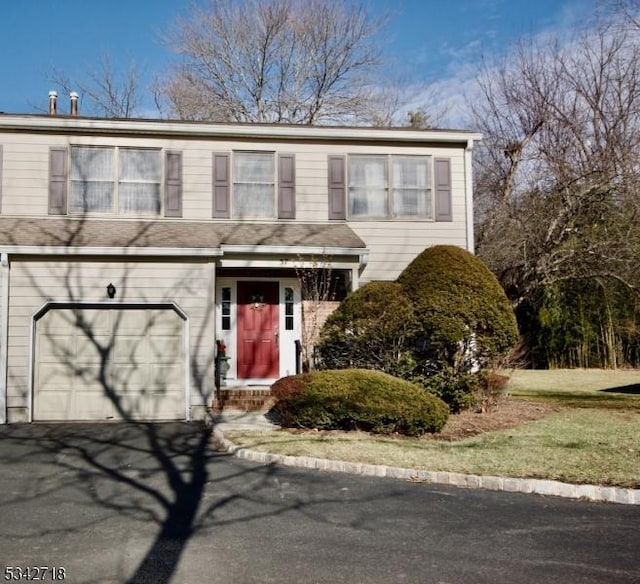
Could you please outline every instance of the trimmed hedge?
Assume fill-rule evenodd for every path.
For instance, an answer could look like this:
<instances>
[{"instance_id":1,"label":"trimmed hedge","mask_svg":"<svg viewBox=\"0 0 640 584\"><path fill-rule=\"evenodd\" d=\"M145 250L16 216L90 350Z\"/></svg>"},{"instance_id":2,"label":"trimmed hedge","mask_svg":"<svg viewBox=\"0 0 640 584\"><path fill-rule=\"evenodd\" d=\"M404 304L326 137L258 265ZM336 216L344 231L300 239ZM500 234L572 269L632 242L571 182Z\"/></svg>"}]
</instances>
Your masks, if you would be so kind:
<instances>
[{"instance_id":1,"label":"trimmed hedge","mask_svg":"<svg viewBox=\"0 0 640 584\"><path fill-rule=\"evenodd\" d=\"M407 339L417 331L417 323L411 301L403 294L401 286L393 282L371 282L351 293L329 317L321 329L320 338L317 348L323 368L330 369L362 368L379 370L394 375L402 376L412 364L410 353L407 346Z\"/></svg>"},{"instance_id":2,"label":"trimmed hedge","mask_svg":"<svg viewBox=\"0 0 640 584\"><path fill-rule=\"evenodd\" d=\"M488 367L518 342L518 331L514 312L500 283L480 259L460 247L447 245L438 245L426 249L410 263L400 275L398 280L405 294L413 303L423 334L424 357L436 363L436 371L452 367L456 374L469 372L474 364L482 369Z\"/></svg>"},{"instance_id":3,"label":"trimmed hedge","mask_svg":"<svg viewBox=\"0 0 640 584\"><path fill-rule=\"evenodd\" d=\"M445 403L419 386L378 371L351 369L318 371L280 379L271 388L272 396L276 398L275 410L279 412L284 426L323 429L358 430L384 434L395 433L414 436L440 431L446 422L448 415L448 409Z\"/></svg>"}]
</instances>

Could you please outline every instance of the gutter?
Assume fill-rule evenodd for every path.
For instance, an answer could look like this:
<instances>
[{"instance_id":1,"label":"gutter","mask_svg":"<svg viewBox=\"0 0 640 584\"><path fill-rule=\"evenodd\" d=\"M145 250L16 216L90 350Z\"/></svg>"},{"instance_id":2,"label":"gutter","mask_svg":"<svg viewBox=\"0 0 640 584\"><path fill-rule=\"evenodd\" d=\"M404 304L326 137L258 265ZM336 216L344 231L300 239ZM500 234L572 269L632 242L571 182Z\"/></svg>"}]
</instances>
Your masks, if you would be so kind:
<instances>
[{"instance_id":1,"label":"gutter","mask_svg":"<svg viewBox=\"0 0 640 584\"><path fill-rule=\"evenodd\" d=\"M417 130L400 128L347 127L268 124L222 124L153 120L127 120L119 119L64 117L55 116L44 117L0 114L0 131L27 132L37 131L70 134L120 134L144 136L165 136L169 135L195 137L206 139L240 138L247 139L327 140L338 142L356 141L422 143L441 143L464 144L471 140L481 140L481 134L464 130Z\"/></svg>"},{"instance_id":2,"label":"gutter","mask_svg":"<svg viewBox=\"0 0 640 584\"><path fill-rule=\"evenodd\" d=\"M324 247L318 246L314 247L295 245L297 246L269 245L244 245L222 244L221 248L224 253L243 253L276 254L309 255L335 256L360 255L369 251L365 248Z\"/></svg>"},{"instance_id":3,"label":"gutter","mask_svg":"<svg viewBox=\"0 0 640 584\"><path fill-rule=\"evenodd\" d=\"M217 257L223 254L222 250L218 248L200 248L148 247L103 247L57 246L0 246L0 253L14 255L51 255L74 256L158 256L171 256L182 257L186 256L209 257Z\"/></svg>"},{"instance_id":4,"label":"gutter","mask_svg":"<svg viewBox=\"0 0 640 584\"><path fill-rule=\"evenodd\" d=\"M361 270L367 266L369 258L369 251L367 248L319 247L297 246L252 245L227 245L223 244L221 247L223 254L250 254L273 255L316 256L324 257L343 256L357 256L359 259L359 266Z\"/></svg>"}]
</instances>

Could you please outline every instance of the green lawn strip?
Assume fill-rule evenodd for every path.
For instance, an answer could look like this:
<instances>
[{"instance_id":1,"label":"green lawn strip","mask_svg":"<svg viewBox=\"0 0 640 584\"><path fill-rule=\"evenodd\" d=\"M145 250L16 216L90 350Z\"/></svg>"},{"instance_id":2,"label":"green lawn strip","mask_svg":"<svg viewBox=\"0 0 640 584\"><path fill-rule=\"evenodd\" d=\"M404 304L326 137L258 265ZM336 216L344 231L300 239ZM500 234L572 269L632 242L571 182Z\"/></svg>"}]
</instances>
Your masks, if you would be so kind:
<instances>
[{"instance_id":1,"label":"green lawn strip","mask_svg":"<svg viewBox=\"0 0 640 584\"><path fill-rule=\"evenodd\" d=\"M506 390L513 397L555 402L568 407L614 409L631 409L640 410L640 371L632 370L614 370L577 369L567 370L512 370L503 372L510 377Z\"/></svg>"},{"instance_id":2,"label":"green lawn strip","mask_svg":"<svg viewBox=\"0 0 640 584\"><path fill-rule=\"evenodd\" d=\"M551 479L574 483L585 483L640 488L640 414L635 411L626 412L589 409L564 409L541 420L527 423L506 431L490 432L471 438L455 442L438 441L430 438L410 439L374 436L363 433L323 432L251 432L231 431L226 434L232 441L252 449L298 456L307 456L420 469L448 471L474 474Z\"/></svg>"}]
</instances>

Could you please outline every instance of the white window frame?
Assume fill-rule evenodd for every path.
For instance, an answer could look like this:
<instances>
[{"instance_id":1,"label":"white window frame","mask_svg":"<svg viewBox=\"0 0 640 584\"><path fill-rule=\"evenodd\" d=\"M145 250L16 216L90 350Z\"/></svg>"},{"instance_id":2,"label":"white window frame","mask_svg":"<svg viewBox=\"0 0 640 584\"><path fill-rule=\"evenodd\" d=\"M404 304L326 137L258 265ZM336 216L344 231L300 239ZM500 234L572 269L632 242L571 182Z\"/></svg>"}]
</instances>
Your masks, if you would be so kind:
<instances>
[{"instance_id":1,"label":"white window frame","mask_svg":"<svg viewBox=\"0 0 640 584\"><path fill-rule=\"evenodd\" d=\"M161 148L148 148L133 146L113 146L73 144L70 150L70 174L69 178L70 188L70 194L68 202L68 214L73 215L94 215L119 215L128 217L145 216L158 217L162 215L163 209L163 187L164 165ZM95 181L83 181L74 179L75 160L73 151L77 149L110 151L112 156L112 179L99 179ZM123 180L121 176L121 165L120 152L131 150L153 152L157 154L158 160L158 175L157 180L141 180L137 181ZM120 185L126 183L158 184L158 202L157 211L123 211L120 207ZM83 207L74 207L73 182L101 182L113 184L111 205L109 209L99 210L87 209Z\"/></svg>"},{"instance_id":2,"label":"white window frame","mask_svg":"<svg viewBox=\"0 0 640 584\"><path fill-rule=\"evenodd\" d=\"M357 154L349 156L348 175L347 181L348 203L348 212L350 217L354 219L364 220L371 219L387 219L390 213L389 204L390 200L389 193L389 187L390 181L388 156L384 155ZM353 207L358 204L360 197L356 197L356 193L362 194L366 194L367 189L377 188L377 192L383 192L383 199L384 213L353 213ZM377 185L371 184L365 176L362 180L356 180L355 175L356 161L362 161L366 159L370 161L374 161L378 164L382 163L381 167L383 172L383 184ZM371 201L370 204L376 208L378 201ZM368 208L369 203L365 197L365 204Z\"/></svg>"},{"instance_id":3,"label":"white window frame","mask_svg":"<svg viewBox=\"0 0 640 584\"><path fill-rule=\"evenodd\" d=\"M278 211L277 200L277 181L276 158L275 151L261 151L239 150L232 153L231 192L231 217L239 219L276 219ZM270 185L272 189L272 206L270 214L251 214L240 213L236 204L236 197L237 185L241 184ZM236 164L243 155L254 155L269 156L271 160L271 173L270 180L266 181L248 181L238 182L237 177L238 173L236 168Z\"/></svg>"},{"instance_id":4,"label":"white window frame","mask_svg":"<svg viewBox=\"0 0 640 584\"><path fill-rule=\"evenodd\" d=\"M433 155L399 154L395 155L358 153L347 155L347 183L346 187L347 195L347 218L352 221L400 220L405 221L434 221L434 182ZM379 158L385 160L385 175L386 181L384 186L386 195L386 214L352 214L352 189L358 188L352 184L351 172L353 160L359 158ZM409 158L424 159L427 163L427 172L426 189L421 188L417 185L394 185L394 161L400 159L407 159ZM400 189L409 190L426 190L428 198L426 202L429 211L424 214L405 214L396 212L395 191Z\"/></svg>"}]
</instances>

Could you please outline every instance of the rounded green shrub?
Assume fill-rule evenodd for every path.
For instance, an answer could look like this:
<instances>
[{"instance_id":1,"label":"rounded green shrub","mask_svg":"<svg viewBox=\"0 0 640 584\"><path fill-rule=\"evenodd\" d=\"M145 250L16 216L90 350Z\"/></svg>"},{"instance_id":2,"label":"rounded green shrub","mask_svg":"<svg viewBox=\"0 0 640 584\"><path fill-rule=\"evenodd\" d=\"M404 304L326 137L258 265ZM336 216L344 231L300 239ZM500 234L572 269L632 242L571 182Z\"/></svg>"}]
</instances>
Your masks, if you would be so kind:
<instances>
[{"instance_id":1,"label":"rounded green shrub","mask_svg":"<svg viewBox=\"0 0 640 584\"><path fill-rule=\"evenodd\" d=\"M319 342L317 347L323 367L330 369L357 368L374 369L401 376L407 369L412 367L410 353L407 349L407 339L417 331L417 323L411 301L403 294L401 286L393 282L371 282L351 293L329 317L321 329Z\"/></svg>"},{"instance_id":2,"label":"rounded green shrub","mask_svg":"<svg viewBox=\"0 0 640 584\"><path fill-rule=\"evenodd\" d=\"M445 402L448 406L451 413L456 413L476 406L478 395L484 381L484 375L481 373L455 373L450 369L446 369L428 377L422 377L413 381L421 384L425 389Z\"/></svg>"},{"instance_id":3,"label":"rounded green shrub","mask_svg":"<svg viewBox=\"0 0 640 584\"><path fill-rule=\"evenodd\" d=\"M398 433L411 436L418 436L428 432L439 432L447 421L448 409L445 403L419 386L378 371L354 369L340 370L327 370L287 377L279 380L271 387L272 394L276 401L274 408L280 415L284 426L323 429L362 430L377 433Z\"/></svg>"},{"instance_id":4,"label":"rounded green shrub","mask_svg":"<svg viewBox=\"0 0 640 584\"><path fill-rule=\"evenodd\" d=\"M414 259L400 275L398 281L407 297L412 301L421 330L417 346L418 360L429 361L435 371L451 368L457 373L467 372L476 368L487 368L518 342L518 331L514 312L499 282L479 258L457 246L439 245L427 249Z\"/></svg>"}]
</instances>

